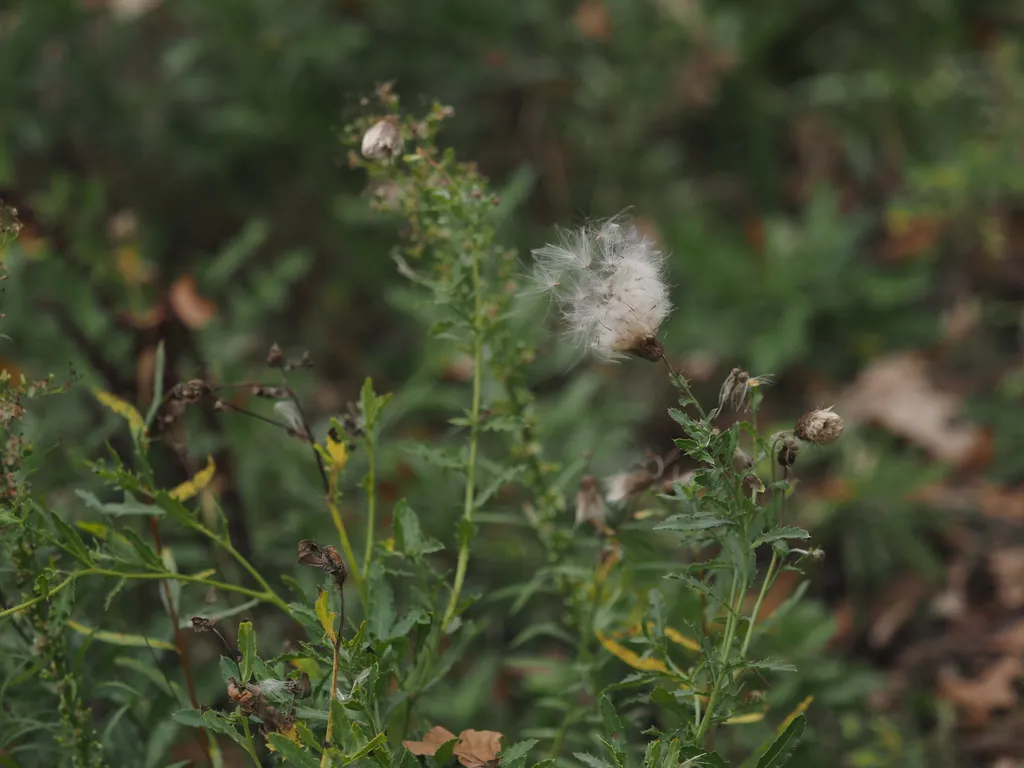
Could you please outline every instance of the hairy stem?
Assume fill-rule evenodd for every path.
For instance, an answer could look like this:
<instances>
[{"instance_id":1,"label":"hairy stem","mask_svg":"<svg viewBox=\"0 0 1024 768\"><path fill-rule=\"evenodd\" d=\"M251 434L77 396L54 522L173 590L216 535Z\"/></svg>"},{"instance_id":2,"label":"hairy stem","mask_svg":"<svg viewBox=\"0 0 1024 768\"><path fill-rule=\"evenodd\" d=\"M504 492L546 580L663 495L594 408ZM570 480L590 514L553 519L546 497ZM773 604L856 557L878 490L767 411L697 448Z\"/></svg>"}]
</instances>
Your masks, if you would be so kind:
<instances>
[{"instance_id":1,"label":"hairy stem","mask_svg":"<svg viewBox=\"0 0 1024 768\"><path fill-rule=\"evenodd\" d=\"M478 255L474 255L472 261L472 277L474 296L473 374L470 422L470 437L466 471L466 481L462 522L467 527L471 525L474 510L476 461L478 446L482 382L483 356L483 335L481 326L482 304L479 259ZM442 629L447 628L456 613L468 565L470 538L468 531L460 531L460 547L454 583L449 602L442 621Z\"/></svg>"}]
</instances>

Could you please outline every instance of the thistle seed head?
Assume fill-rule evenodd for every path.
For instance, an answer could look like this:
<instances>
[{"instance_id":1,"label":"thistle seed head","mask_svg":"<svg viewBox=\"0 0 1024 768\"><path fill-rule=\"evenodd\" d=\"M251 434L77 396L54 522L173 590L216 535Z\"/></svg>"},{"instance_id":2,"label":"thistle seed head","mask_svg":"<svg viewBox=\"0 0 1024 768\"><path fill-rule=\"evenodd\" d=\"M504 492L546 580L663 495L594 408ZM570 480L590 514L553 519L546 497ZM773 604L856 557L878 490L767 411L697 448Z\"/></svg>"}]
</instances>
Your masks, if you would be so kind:
<instances>
[{"instance_id":1,"label":"thistle seed head","mask_svg":"<svg viewBox=\"0 0 1024 768\"><path fill-rule=\"evenodd\" d=\"M798 420L794 428L794 434L799 440L818 445L829 444L839 438L843 431L844 425L843 419L830 409L815 410L805 414Z\"/></svg>"},{"instance_id":2,"label":"thistle seed head","mask_svg":"<svg viewBox=\"0 0 1024 768\"><path fill-rule=\"evenodd\" d=\"M552 294L560 306L568 335L599 358L608 361L631 355L652 361L660 360L664 352L656 335L671 309L664 273L664 258L649 238L640 235L630 221L622 216L562 234L562 242L535 250L534 284L538 290Z\"/></svg>"}]
</instances>

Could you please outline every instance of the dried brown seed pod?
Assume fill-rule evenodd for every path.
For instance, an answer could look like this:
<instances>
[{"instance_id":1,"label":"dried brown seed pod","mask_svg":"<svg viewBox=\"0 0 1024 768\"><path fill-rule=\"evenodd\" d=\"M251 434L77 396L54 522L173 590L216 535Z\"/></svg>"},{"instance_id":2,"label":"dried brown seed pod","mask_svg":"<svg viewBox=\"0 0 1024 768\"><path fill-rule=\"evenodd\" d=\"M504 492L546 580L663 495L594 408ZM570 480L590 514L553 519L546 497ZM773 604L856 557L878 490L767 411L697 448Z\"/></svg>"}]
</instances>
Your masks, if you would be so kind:
<instances>
[{"instance_id":1,"label":"dried brown seed pod","mask_svg":"<svg viewBox=\"0 0 1024 768\"><path fill-rule=\"evenodd\" d=\"M795 436L799 439L813 444L822 445L833 442L840 437L844 428L844 423L842 418L830 409L823 409L809 412L800 417L795 426L794 431Z\"/></svg>"}]
</instances>

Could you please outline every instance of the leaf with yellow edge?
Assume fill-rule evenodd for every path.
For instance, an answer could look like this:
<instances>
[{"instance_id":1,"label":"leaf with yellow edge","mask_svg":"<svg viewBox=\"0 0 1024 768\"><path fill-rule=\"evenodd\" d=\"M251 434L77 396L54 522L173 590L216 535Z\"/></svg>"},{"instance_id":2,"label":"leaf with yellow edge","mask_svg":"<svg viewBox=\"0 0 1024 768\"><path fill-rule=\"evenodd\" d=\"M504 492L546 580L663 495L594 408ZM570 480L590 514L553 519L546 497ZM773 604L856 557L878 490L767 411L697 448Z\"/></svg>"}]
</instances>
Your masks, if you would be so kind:
<instances>
[{"instance_id":1,"label":"leaf with yellow edge","mask_svg":"<svg viewBox=\"0 0 1024 768\"><path fill-rule=\"evenodd\" d=\"M206 467L198 472L189 480L177 486L170 491L168 495L172 498L180 502L188 500L192 498L202 491L212 480L216 471L216 466L213 457L209 455Z\"/></svg>"},{"instance_id":2,"label":"leaf with yellow edge","mask_svg":"<svg viewBox=\"0 0 1024 768\"><path fill-rule=\"evenodd\" d=\"M302 746L298 736L297 730L294 724L282 730L276 731L277 734L293 742L297 745ZM268 738L267 746L270 751L277 751L273 743Z\"/></svg>"},{"instance_id":3,"label":"leaf with yellow edge","mask_svg":"<svg viewBox=\"0 0 1024 768\"><path fill-rule=\"evenodd\" d=\"M131 404L105 391L95 388L91 391L98 401L112 411L127 421L134 439L140 443L144 440L146 433L145 421L139 411Z\"/></svg>"},{"instance_id":4,"label":"leaf with yellow edge","mask_svg":"<svg viewBox=\"0 0 1024 768\"><path fill-rule=\"evenodd\" d=\"M98 538L105 541L108 539L109 533L109 528L104 525L96 523L84 521L79 521L75 524L81 529L92 534Z\"/></svg>"},{"instance_id":5,"label":"leaf with yellow edge","mask_svg":"<svg viewBox=\"0 0 1024 768\"><path fill-rule=\"evenodd\" d=\"M348 462L349 458L348 445L343 441L336 441L329 433L326 442L326 452L329 459L329 468L331 473L335 475L341 472Z\"/></svg>"},{"instance_id":6,"label":"leaf with yellow edge","mask_svg":"<svg viewBox=\"0 0 1024 768\"><path fill-rule=\"evenodd\" d=\"M785 719L776 731L780 734L787 729L795 719L806 711L815 698L811 695L802 700L797 706Z\"/></svg>"},{"instance_id":7,"label":"leaf with yellow edge","mask_svg":"<svg viewBox=\"0 0 1024 768\"><path fill-rule=\"evenodd\" d=\"M658 672L669 675L669 671L664 663L657 659L651 658L644 658L615 641L608 638L601 632L595 630L595 634L600 643L607 651L621 660L631 667L641 671Z\"/></svg>"},{"instance_id":8,"label":"leaf with yellow edge","mask_svg":"<svg viewBox=\"0 0 1024 768\"><path fill-rule=\"evenodd\" d=\"M177 647L168 642L139 635L106 631L86 626L74 620L67 620L67 626L77 633L87 636L94 640L124 647L151 647L155 649L167 650L177 652Z\"/></svg>"},{"instance_id":9,"label":"leaf with yellow edge","mask_svg":"<svg viewBox=\"0 0 1024 768\"><path fill-rule=\"evenodd\" d=\"M333 645L336 641L335 621L337 614L328 608L329 593L318 587L318 597L315 606L316 614L324 630Z\"/></svg>"}]
</instances>

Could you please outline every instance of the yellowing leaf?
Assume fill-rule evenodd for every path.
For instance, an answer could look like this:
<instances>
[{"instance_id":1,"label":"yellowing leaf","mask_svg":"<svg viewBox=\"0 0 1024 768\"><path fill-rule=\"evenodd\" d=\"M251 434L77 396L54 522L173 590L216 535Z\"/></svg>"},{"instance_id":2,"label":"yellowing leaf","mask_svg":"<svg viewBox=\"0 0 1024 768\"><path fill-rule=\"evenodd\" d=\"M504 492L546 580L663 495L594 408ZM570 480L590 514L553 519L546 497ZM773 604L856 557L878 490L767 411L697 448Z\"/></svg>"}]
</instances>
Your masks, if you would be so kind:
<instances>
[{"instance_id":1,"label":"yellowing leaf","mask_svg":"<svg viewBox=\"0 0 1024 768\"><path fill-rule=\"evenodd\" d=\"M336 643L335 621L337 614L328 608L329 593L319 588L319 594L315 606L316 614L325 632L332 643Z\"/></svg>"},{"instance_id":2,"label":"yellowing leaf","mask_svg":"<svg viewBox=\"0 0 1024 768\"><path fill-rule=\"evenodd\" d=\"M389 552L394 552L396 543L394 537L389 537L381 542L385 550Z\"/></svg>"},{"instance_id":3,"label":"yellowing leaf","mask_svg":"<svg viewBox=\"0 0 1024 768\"><path fill-rule=\"evenodd\" d=\"M317 680L322 676L320 667L316 662L309 658L290 659L290 664L296 669L307 674L313 682Z\"/></svg>"},{"instance_id":4,"label":"yellowing leaf","mask_svg":"<svg viewBox=\"0 0 1024 768\"><path fill-rule=\"evenodd\" d=\"M177 486L169 492L169 496L174 499L180 501L185 501L194 497L210 483L215 473L216 469L215 463L213 457L209 455L207 464L205 468L197 473L189 480Z\"/></svg>"},{"instance_id":5,"label":"yellowing leaf","mask_svg":"<svg viewBox=\"0 0 1024 768\"><path fill-rule=\"evenodd\" d=\"M725 724L747 724L762 721L765 717L765 712L754 712L732 717L725 720Z\"/></svg>"},{"instance_id":6,"label":"yellowing leaf","mask_svg":"<svg viewBox=\"0 0 1024 768\"><path fill-rule=\"evenodd\" d=\"M332 474L338 474L346 465L349 459L348 446L344 441L336 441L329 434L326 443L326 451L330 460L330 470Z\"/></svg>"},{"instance_id":7,"label":"yellowing leaf","mask_svg":"<svg viewBox=\"0 0 1024 768\"><path fill-rule=\"evenodd\" d=\"M139 635L129 634L100 630L83 625L73 620L68 620L66 625L74 631L98 641L124 647L149 647L177 652L176 646L168 642Z\"/></svg>"},{"instance_id":8,"label":"yellowing leaf","mask_svg":"<svg viewBox=\"0 0 1024 768\"><path fill-rule=\"evenodd\" d=\"M303 746L302 745L299 739L295 725L294 724L282 730L275 732L299 746ZM270 751L274 752L277 750L272 743L268 739L267 746Z\"/></svg>"},{"instance_id":9,"label":"yellowing leaf","mask_svg":"<svg viewBox=\"0 0 1024 768\"><path fill-rule=\"evenodd\" d=\"M93 388L93 393L98 401L112 411L126 420L136 441L140 442L145 437L146 431L145 423L139 411L131 404L107 392Z\"/></svg>"},{"instance_id":10,"label":"yellowing leaf","mask_svg":"<svg viewBox=\"0 0 1024 768\"><path fill-rule=\"evenodd\" d=\"M696 652L701 652L701 645L696 641L684 635L671 627L666 627L664 631L665 636L671 641L689 650Z\"/></svg>"},{"instance_id":11,"label":"yellowing leaf","mask_svg":"<svg viewBox=\"0 0 1024 768\"><path fill-rule=\"evenodd\" d=\"M79 521L76 525L80 528L102 540L107 540L109 535L109 528L106 526L101 524L83 521Z\"/></svg>"},{"instance_id":12,"label":"yellowing leaf","mask_svg":"<svg viewBox=\"0 0 1024 768\"><path fill-rule=\"evenodd\" d=\"M780 734L787 729L791 722L806 711L814 699L814 696L808 696L802 701L796 707L784 720L776 731Z\"/></svg>"},{"instance_id":13,"label":"yellowing leaf","mask_svg":"<svg viewBox=\"0 0 1024 768\"><path fill-rule=\"evenodd\" d=\"M664 663L657 659L651 658L642 658L637 654L615 641L608 638L599 631L595 631L595 635L603 647L609 652L633 668L642 671L660 672L666 674L670 674Z\"/></svg>"}]
</instances>

